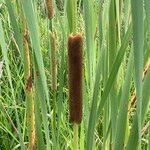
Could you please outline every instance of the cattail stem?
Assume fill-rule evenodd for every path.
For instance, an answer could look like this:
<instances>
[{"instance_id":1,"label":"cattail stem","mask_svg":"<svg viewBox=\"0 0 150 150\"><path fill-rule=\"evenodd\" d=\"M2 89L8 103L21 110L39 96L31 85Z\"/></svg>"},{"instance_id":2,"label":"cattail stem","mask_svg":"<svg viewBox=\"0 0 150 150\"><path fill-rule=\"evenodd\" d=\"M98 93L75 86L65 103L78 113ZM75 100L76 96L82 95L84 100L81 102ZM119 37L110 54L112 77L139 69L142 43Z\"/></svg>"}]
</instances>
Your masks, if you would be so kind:
<instances>
[{"instance_id":1,"label":"cattail stem","mask_svg":"<svg viewBox=\"0 0 150 150\"><path fill-rule=\"evenodd\" d=\"M57 84L57 68L56 53L56 45L55 38L54 34L51 33L50 35L51 47L51 66L52 80L52 85L53 99L53 127L55 131L56 128L56 98Z\"/></svg>"},{"instance_id":2,"label":"cattail stem","mask_svg":"<svg viewBox=\"0 0 150 150\"><path fill-rule=\"evenodd\" d=\"M74 123L73 125L74 137L74 150L78 150L78 124Z\"/></svg>"},{"instance_id":3,"label":"cattail stem","mask_svg":"<svg viewBox=\"0 0 150 150\"><path fill-rule=\"evenodd\" d=\"M77 0L68 0L67 9L68 23L69 23L70 33L76 33L77 29Z\"/></svg>"},{"instance_id":4,"label":"cattail stem","mask_svg":"<svg viewBox=\"0 0 150 150\"><path fill-rule=\"evenodd\" d=\"M57 68L56 53L56 46L55 35L51 33L50 35L51 41L51 61L52 75L52 90L55 91L57 90Z\"/></svg>"},{"instance_id":5,"label":"cattail stem","mask_svg":"<svg viewBox=\"0 0 150 150\"><path fill-rule=\"evenodd\" d=\"M73 6L73 26L74 24L73 29L73 33L76 33L77 27L77 0L73 0L72 4L73 2L72 8Z\"/></svg>"},{"instance_id":6,"label":"cattail stem","mask_svg":"<svg viewBox=\"0 0 150 150\"><path fill-rule=\"evenodd\" d=\"M35 120L34 103L33 93L32 80L32 76L31 69L32 71L31 67L30 56L28 44L28 34L27 30L25 30L24 39L24 46L25 48L24 53L25 51L24 55L25 61L24 67L25 69L24 73L25 71L25 81L26 87L25 91L26 95L26 106L27 112L26 110L27 114L27 123L29 138L29 150L34 150L35 148Z\"/></svg>"},{"instance_id":7,"label":"cattail stem","mask_svg":"<svg viewBox=\"0 0 150 150\"><path fill-rule=\"evenodd\" d=\"M58 146L56 144L55 136L56 128L56 100L57 84L57 69L56 54L56 50L55 37L53 33L52 35L53 29L53 22L52 18L54 17L54 11L53 0L46 0L47 12L49 20L49 24L50 36L50 42L51 44L50 51L51 49L50 54L51 66L52 82L52 92L53 96L52 100L53 110L52 125L52 132L53 138L53 142L55 146L54 147Z\"/></svg>"},{"instance_id":8,"label":"cattail stem","mask_svg":"<svg viewBox=\"0 0 150 150\"><path fill-rule=\"evenodd\" d=\"M50 32L50 36L51 48L51 68L52 84L52 96L53 94L52 99L53 114L52 121L52 131L53 139L53 143L55 146L53 147L57 147L56 140L56 135L55 137L56 133L55 135L56 131L56 100L57 96L56 98L57 94L56 96L57 92L57 61L56 56L57 58L56 43L56 37L54 33ZM51 30L52 32L52 27Z\"/></svg>"}]
</instances>

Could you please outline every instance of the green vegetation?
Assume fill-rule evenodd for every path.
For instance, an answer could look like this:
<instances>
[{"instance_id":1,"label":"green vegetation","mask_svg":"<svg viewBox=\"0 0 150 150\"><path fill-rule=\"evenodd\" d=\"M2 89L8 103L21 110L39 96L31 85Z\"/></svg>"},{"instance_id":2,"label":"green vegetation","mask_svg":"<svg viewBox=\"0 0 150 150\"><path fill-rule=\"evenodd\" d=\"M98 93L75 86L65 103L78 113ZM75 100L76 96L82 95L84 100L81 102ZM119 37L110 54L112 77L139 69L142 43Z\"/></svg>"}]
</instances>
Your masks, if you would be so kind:
<instances>
[{"instance_id":1,"label":"green vegetation","mask_svg":"<svg viewBox=\"0 0 150 150\"><path fill-rule=\"evenodd\" d=\"M150 150L150 59L150 4L149 0L0 0L0 111L0 150L27 150L48 150L52 149L57 150L78 150L111 150ZM69 111L69 91L68 80L69 76L68 53L68 38L79 33L83 37L83 92L83 107L82 122L77 125L75 121L71 123ZM77 91L82 89L76 85ZM74 49L78 46L73 44ZM78 71L74 72L78 75Z\"/></svg>"}]
</instances>

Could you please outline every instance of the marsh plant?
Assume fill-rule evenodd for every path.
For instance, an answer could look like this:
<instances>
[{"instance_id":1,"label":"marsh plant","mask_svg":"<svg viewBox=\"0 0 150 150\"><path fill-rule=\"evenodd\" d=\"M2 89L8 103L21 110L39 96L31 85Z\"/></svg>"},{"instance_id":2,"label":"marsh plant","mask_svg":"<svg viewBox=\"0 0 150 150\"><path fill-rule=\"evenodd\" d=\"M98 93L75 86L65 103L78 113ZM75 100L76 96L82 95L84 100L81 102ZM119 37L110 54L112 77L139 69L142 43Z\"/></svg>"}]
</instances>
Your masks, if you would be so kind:
<instances>
[{"instance_id":1,"label":"marsh plant","mask_svg":"<svg viewBox=\"0 0 150 150\"><path fill-rule=\"evenodd\" d=\"M36 150L48 150L52 149L57 150L144 150L150 150L150 44L150 0L0 0L0 111L0 150Z\"/></svg>"}]
</instances>

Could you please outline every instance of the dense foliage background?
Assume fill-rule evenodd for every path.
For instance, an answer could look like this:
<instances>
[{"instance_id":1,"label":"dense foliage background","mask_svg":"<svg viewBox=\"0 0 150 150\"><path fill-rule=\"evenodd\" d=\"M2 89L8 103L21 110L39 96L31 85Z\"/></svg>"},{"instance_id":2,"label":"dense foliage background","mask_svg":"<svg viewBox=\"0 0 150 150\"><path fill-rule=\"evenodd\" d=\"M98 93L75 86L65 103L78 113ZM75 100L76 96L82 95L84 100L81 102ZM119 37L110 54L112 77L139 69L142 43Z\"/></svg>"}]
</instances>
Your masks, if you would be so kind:
<instances>
[{"instance_id":1,"label":"dense foliage background","mask_svg":"<svg viewBox=\"0 0 150 150\"><path fill-rule=\"evenodd\" d=\"M74 31L83 35L83 43L84 61L83 66L84 74L83 83L84 87L83 92L83 117L82 122L79 126L79 146L81 150L102 149L106 150L110 149L117 150L127 149L128 150L141 149L146 150L150 149L150 89L150 8L150 0L53 0L53 5L48 5L47 0L0 0L0 111L0 149L4 150L27 149L25 148L42 150L47 149L73 149L73 128L68 116L68 65L67 44L69 35ZM53 11L50 19L48 14L49 11ZM34 147L29 146L34 145Z\"/></svg>"}]
</instances>

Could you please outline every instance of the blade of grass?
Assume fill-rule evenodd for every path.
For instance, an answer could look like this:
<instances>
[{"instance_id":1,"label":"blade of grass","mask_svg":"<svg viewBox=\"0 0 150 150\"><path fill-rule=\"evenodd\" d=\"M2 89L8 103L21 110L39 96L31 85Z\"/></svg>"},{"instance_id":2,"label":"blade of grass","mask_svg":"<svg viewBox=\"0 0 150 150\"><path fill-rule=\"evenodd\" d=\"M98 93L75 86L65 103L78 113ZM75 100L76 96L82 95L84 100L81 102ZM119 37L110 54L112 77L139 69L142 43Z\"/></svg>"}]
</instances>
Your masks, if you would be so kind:
<instances>
[{"instance_id":1,"label":"blade of grass","mask_svg":"<svg viewBox=\"0 0 150 150\"><path fill-rule=\"evenodd\" d=\"M86 42L86 47L87 51L86 49L87 61L87 83L90 88L91 91L93 91L93 81L92 83L93 79L93 60L92 62L93 56L94 47L93 34L93 27L92 23L93 21L92 14L91 9L92 11L92 4L93 2L89 0L83 0L84 8L84 12L85 26ZM91 93L93 92L89 92L89 94ZM90 97L93 95L88 96Z\"/></svg>"},{"instance_id":2,"label":"blade of grass","mask_svg":"<svg viewBox=\"0 0 150 150\"><path fill-rule=\"evenodd\" d=\"M98 105L97 118L98 118L102 110L107 98L110 91L115 78L116 78L116 76L122 61L127 47L128 45L129 40L131 35L131 31L132 31L131 25L130 25L125 35L121 46L116 57L114 64L113 64L111 72L106 84L105 89L104 87L104 92L103 92L101 100L99 106Z\"/></svg>"},{"instance_id":3,"label":"blade of grass","mask_svg":"<svg viewBox=\"0 0 150 150\"><path fill-rule=\"evenodd\" d=\"M115 9L117 9L115 4L115 0L111 0L109 12L109 38L108 49L109 53L108 51L109 63L109 74L111 70L115 59L114 58L116 57L117 49L117 34L116 29L117 31L116 22L117 22L116 19ZM111 105L109 109L110 109L111 113L110 112L111 124L112 140L112 145L114 142L116 126L117 110L117 99L116 82L116 77L115 80L112 86L112 89L110 91L110 95L109 97L110 101L110 105Z\"/></svg>"},{"instance_id":4,"label":"blade of grass","mask_svg":"<svg viewBox=\"0 0 150 150\"><path fill-rule=\"evenodd\" d=\"M100 82L101 76L101 71L100 67L101 68L102 61L101 57L102 59L102 54L98 60L99 61L98 64L96 74L94 89L93 93L92 102L90 113L88 125L87 135L86 142L86 150L91 150L93 145L94 131L95 124L96 118L97 106L99 91Z\"/></svg>"},{"instance_id":5,"label":"blade of grass","mask_svg":"<svg viewBox=\"0 0 150 150\"><path fill-rule=\"evenodd\" d=\"M130 88L132 76L133 64L133 54L134 53L130 52L130 56L127 69L126 71L126 75L123 88L122 91L121 101L118 113L117 123L116 128L117 128L115 138L114 148L112 149L116 150L125 149L123 148L125 139L125 134L127 123L128 106L129 100Z\"/></svg>"},{"instance_id":6,"label":"blade of grass","mask_svg":"<svg viewBox=\"0 0 150 150\"><path fill-rule=\"evenodd\" d=\"M141 121L142 103L142 81L143 63L143 55L144 37L144 28L143 17L144 19L143 12L143 0L132 0L131 3L132 12L133 30L133 40L134 52L134 56L135 74L135 84L136 88L137 104L138 123L138 132L139 146L141 146Z\"/></svg>"},{"instance_id":7,"label":"blade of grass","mask_svg":"<svg viewBox=\"0 0 150 150\"><path fill-rule=\"evenodd\" d=\"M21 33L19 28L18 25L16 18L14 14L14 12L12 6L12 2L9 0L5 0L6 2L6 6L7 6L10 18L10 22L12 26L14 32L14 36L16 40L16 42L18 46L21 53L22 60L23 58L24 60L23 49L23 34Z\"/></svg>"},{"instance_id":8,"label":"blade of grass","mask_svg":"<svg viewBox=\"0 0 150 150\"><path fill-rule=\"evenodd\" d=\"M124 22L125 30L126 33L129 23L130 9L130 0L126 0L125 2L124 0L124 20L125 24Z\"/></svg>"},{"instance_id":9,"label":"blade of grass","mask_svg":"<svg viewBox=\"0 0 150 150\"><path fill-rule=\"evenodd\" d=\"M148 28L149 34L150 37L150 4L149 0L145 0L145 9L147 21Z\"/></svg>"},{"instance_id":10,"label":"blade of grass","mask_svg":"<svg viewBox=\"0 0 150 150\"><path fill-rule=\"evenodd\" d=\"M35 99L35 104L38 100L40 101L36 103L39 103L41 107L41 111L42 119L44 127L44 131L46 138L46 149L49 150L50 148L50 141L49 128L47 108L45 97L45 93L44 93L41 79L39 75L39 72L36 60L34 58L34 70L36 74L35 75L35 88L36 92L34 93L38 94L35 96L39 99ZM38 114L34 115L37 116L37 115Z\"/></svg>"},{"instance_id":11,"label":"blade of grass","mask_svg":"<svg viewBox=\"0 0 150 150\"><path fill-rule=\"evenodd\" d=\"M149 93L150 85L150 69L149 69L144 81L143 86L143 96L142 101L143 99L142 104L142 114L141 112L142 118L142 124L143 126L145 116L148 109L150 103L149 98L150 100L150 91ZM137 111L134 117L132 127L130 133L130 134L126 148L128 150L136 150L138 146L138 113Z\"/></svg>"}]
</instances>

